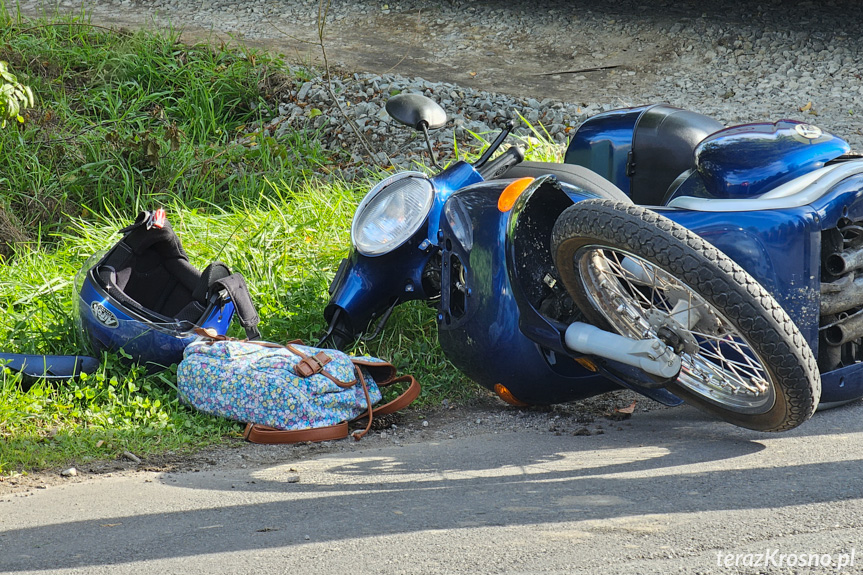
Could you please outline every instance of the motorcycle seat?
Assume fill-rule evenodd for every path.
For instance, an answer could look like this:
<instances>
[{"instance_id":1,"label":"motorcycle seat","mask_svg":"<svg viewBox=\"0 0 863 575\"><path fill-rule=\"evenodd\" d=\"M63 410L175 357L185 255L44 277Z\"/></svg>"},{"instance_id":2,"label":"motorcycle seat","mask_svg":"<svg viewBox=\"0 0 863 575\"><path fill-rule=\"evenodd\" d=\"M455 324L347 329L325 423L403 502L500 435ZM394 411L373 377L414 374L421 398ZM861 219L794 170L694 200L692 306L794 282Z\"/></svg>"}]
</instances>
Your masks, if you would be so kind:
<instances>
[{"instance_id":1,"label":"motorcycle seat","mask_svg":"<svg viewBox=\"0 0 863 575\"><path fill-rule=\"evenodd\" d=\"M599 198L628 203L632 203L632 199L613 183L587 168L579 165L544 162L525 161L516 165L503 174L502 178L515 178L531 177L535 178L552 173L559 181L592 193Z\"/></svg>"},{"instance_id":2,"label":"motorcycle seat","mask_svg":"<svg viewBox=\"0 0 863 575\"><path fill-rule=\"evenodd\" d=\"M683 174L695 167L695 149L708 136L723 129L723 124L705 115L663 104L648 107L639 117L633 133L632 148L627 163L627 175L631 177L630 190L633 201L640 205L661 205L668 196L668 191L680 178Z\"/></svg>"}]
</instances>

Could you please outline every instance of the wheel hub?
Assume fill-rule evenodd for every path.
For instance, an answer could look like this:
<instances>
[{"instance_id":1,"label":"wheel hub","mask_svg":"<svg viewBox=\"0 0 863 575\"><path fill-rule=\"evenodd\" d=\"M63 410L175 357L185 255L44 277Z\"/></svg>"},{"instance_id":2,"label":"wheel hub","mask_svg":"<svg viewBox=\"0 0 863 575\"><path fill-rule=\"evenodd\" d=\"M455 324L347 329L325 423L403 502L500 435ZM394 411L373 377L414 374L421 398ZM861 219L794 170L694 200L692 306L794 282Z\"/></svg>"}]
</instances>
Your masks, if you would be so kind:
<instances>
[{"instance_id":1,"label":"wheel hub","mask_svg":"<svg viewBox=\"0 0 863 575\"><path fill-rule=\"evenodd\" d=\"M666 313L655 309L645 310L645 315L659 339L672 348L678 354L685 352L691 354L696 354L699 350L699 345L694 335L677 322Z\"/></svg>"}]
</instances>

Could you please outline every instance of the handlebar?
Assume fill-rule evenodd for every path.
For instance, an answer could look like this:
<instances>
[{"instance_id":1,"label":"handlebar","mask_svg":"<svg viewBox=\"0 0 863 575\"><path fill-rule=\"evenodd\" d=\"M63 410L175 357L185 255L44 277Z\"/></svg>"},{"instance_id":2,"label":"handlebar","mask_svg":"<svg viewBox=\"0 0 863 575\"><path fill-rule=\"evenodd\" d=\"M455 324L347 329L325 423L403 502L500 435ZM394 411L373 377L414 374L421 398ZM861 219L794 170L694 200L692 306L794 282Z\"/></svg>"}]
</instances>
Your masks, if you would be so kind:
<instances>
[{"instance_id":1,"label":"handlebar","mask_svg":"<svg viewBox=\"0 0 863 575\"><path fill-rule=\"evenodd\" d=\"M500 177L512 167L520 163L524 160L524 152L519 146L514 146L505 151L505 152L485 165L477 169L478 173L482 176L484 180L492 180Z\"/></svg>"},{"instance_id":2,"label":"handlebar","mask_svg":"<svg viewBox=\"0 0 863 575\"><path fill-rule=\"evenodd\" d=\"M494 153L504 141L514 127L512 120L508 120L504 128L476 163L473 164L474 169L482 173L482 169Z\"/></svg>"}]
</instances>

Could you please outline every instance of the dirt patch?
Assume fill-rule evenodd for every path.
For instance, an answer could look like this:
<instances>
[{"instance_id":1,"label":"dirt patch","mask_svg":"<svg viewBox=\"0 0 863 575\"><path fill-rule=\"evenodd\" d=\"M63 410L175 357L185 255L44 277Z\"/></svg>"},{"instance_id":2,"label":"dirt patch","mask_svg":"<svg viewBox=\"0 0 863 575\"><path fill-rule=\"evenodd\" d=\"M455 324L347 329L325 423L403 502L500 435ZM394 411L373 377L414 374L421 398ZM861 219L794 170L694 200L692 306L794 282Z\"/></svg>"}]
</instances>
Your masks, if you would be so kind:
<instances>
[{"instance_id":1,"label":"dirt patch","mask_svg":"<svg viewBox=\"0 0 863 575\"><path fill-rule=\"evenodd\" d=\"M635 15L601 6L582 6L576 11L569 4L552 2L539 15L528 2L503 3L493 2L476 3L444 2L439 4L393 3L390 9L378 3L357 2L334 5L324 27L324 44L329 64L335 69L348 72L394 73L522 97L551 98L566 101L623 103L649 91L663 65L674 56L674 38L667 33L667 16L659 6ZM115 28L154 28L179 30L183 42L212 41L245 45L284 55L287 60L302 65L324 65L318 32L317 3L287 2L280 12L255 0L228 12L213 5L193 5L188 12L156 2L124 2L121 11L108 1L88 2L87 11L92 23ZM40 2L23 2L21 12L32 17L44 13Z\"/></svg>"},{"instance_id":2,"label":"dirt patch","mask_svg":"<svg viewBox=\"0 0 863 575\"><path fill-rule=\"evenodd\" d=\"M640 413L664 408L630 391L618 391L574 403L546 407L518 408L510 406L491 396L482 398L467 406L452 406L445 404L437 409L405 411L390 427L373 430L361 440L346 439L338 441L275 446L250 444L239 438L228 438L221 445L192 453L171 453L135 459L123 454L112 460L93 461L74 465L75 475L63 475L69 468L47 470L26 475L0 476L0 496L9 495L25 496L37 489L145 472L166 473L267 466L288 463L330 453L350 453L393 444L409 446L416 443L456 438L468 441L473 437L495 433L527 430L555 435L586 436L629 431Z\"/></svg>"}]
</instances>

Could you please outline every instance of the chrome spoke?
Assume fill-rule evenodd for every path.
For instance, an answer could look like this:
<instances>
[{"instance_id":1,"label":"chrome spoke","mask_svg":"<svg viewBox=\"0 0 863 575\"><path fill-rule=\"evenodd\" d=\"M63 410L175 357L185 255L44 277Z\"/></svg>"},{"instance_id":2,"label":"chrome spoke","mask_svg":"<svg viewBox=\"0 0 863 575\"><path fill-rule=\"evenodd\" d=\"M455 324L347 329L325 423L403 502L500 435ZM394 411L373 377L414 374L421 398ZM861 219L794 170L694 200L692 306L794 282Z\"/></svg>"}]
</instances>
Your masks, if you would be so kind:
<instances>
[{"instance_id":1,"label":"chrome spoke","mask_svg":"<svg viewBox=\"0 0 863 575\"><path fill-rule=\"evenodd\" d=\"M664 270L633 254L605 247L586 247L581 252L580 275L595 306L619 332L630 337L655 337L660 328L677 333L685 351L681 355L683 368L677 382L699 394L732 409L756 409L772 400L771 378L757 354L728 320L694 290Z\"/></svg>"},{"instance_id":2,"label":"chrome spoke","mask_svg":"<svg viewBox=\"0 0 863 575\"><path fill-rule=\"evenodd\" d=\"M714 358L719 364L726 365L737 374L740 375L737 370L746 371L752 370L748 374L749 377L762 377L763 372L753 366L742 363L725 357L719 353L715 353L702 348L698 355L699 355L705 358Z\"/></svg>"}]
</instances>

